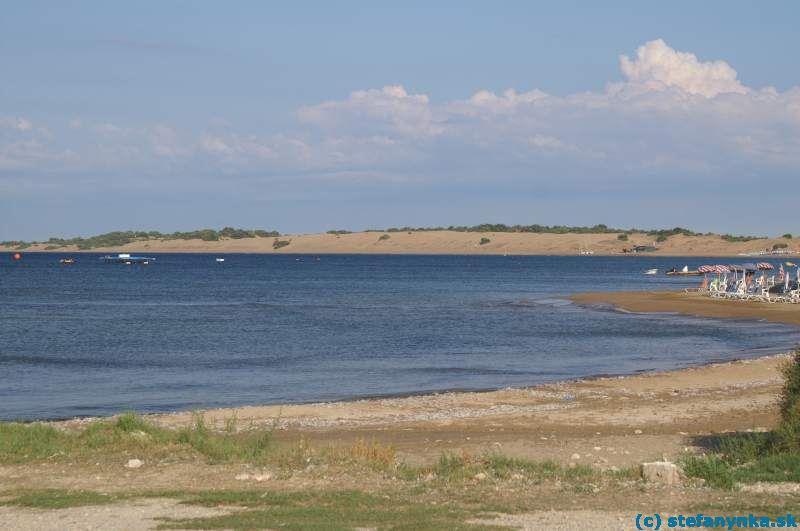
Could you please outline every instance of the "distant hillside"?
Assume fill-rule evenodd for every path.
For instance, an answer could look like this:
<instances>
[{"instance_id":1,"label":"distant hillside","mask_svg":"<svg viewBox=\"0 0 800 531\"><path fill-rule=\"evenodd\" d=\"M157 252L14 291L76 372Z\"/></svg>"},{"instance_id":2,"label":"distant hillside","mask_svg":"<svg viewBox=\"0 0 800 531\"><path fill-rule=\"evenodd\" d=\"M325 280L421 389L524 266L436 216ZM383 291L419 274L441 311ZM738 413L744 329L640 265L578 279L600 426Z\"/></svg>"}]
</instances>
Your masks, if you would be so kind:
<instances>
[{"instance_id":1,"label":"distant hillside","mask_svg":"<svg viewBox=\"0 0 800 531\"><path fill-rule=\"evenodd\" d=\"M118 247L137 242L172 240L199 240L211 242L226 239L263 238L280 236L279 232L275 231L239 229L226 227L220 230L206 229L184 232L163 233L156 231L116 231L85 238L77 237L68 239L52 237L43 242L9 241L0 242L0 246L21 250L37 245L44 245L44 250L56 250L74 246L80 250L87 250L99 248Z\"/></svg>"},{"instance_id":2,"label":"distant hillside","mask_svg":"<svg viewBox=\"0 0 800 531\"><path fill-rule=\"evenodd\" d=\"M241 229L226 227L219 230L203 229L186 232L163 233L156 231L116 231L89 237L62 238L52 237L45 241L26 241L16 240L0 242L0 247L17 250L22 250L35 246L48 250L56 250L73 247L79 250L120 247L139 242L179 240L199 240L210 242L251 238L276 238L282 235L277 231L270 231L259 229ZM472 226L424 227L392 227L385 229L370 229L361 232L379 232L383 233L434 232L517 233L544 234L617 234L620 241L627 241L629 236L636 235L648 236L658 243L666 241L669 237L678 235L689 236L716 236L712 233L700 233L681 227L669 229L625 229L609 227L603 224L590 226L536 225L480 224ZM768 238L764 236L740 236L725 234L719 237L728 242L745 242ZM358 231L340 230L328 230L327 234L337 235L354 234ZM791 238L789 233L783 236Z\"/></svg>"}]
</instances>

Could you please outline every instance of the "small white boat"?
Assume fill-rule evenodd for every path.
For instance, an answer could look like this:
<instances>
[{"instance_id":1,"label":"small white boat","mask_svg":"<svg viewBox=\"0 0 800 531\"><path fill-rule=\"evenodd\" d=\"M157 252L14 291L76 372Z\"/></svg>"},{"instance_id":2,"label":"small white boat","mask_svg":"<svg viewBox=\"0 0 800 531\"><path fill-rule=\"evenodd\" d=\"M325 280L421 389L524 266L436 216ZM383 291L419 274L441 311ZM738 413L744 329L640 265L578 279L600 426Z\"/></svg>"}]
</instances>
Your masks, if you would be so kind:
<instances>
[{"instance_id":1,"label":"small white boat","mask_svg":"<svg viewBox=\"0 0 800 531\"><path fill-rule=\"evenodd\" d=\"M225 258L216 258L215 261L218 262L224 262L225 260Z\"/></svg>"},{"instance_id":2,"label":"small white boat","mask_svg":"<svg viewBox=\"0 0 800 531\"><path fill-rule=\"evenodd\" d=\"M658 273L658 269L656 268L650 268L652 269L648 269L642 274L649 275L655 275Z\"/></svg>"}]
</instances>

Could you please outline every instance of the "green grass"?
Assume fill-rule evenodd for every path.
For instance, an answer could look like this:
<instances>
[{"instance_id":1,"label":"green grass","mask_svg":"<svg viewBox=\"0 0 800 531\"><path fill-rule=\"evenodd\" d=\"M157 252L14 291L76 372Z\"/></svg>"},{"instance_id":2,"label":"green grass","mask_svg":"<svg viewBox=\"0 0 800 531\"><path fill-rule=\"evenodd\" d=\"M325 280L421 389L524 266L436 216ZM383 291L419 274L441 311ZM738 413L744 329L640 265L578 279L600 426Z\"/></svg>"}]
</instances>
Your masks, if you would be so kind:
<instances>
[{"instance_id":1,"label":"green grass","mask_svg":"<svg viewBox=\"0 0 800 531\"><path fill-rule=\"evenodd\" d=\"M800 349L797 349L792 358L782 368L784 383L780 399L780 421L776 430L766 433L744 433L728 434L714 438L709 446L711 455L687 457L683 462L684 470L687 476L705 479L708 484L715 487L733 489L737 483L770 482L800 482Z\"/></svg>"},{"instance_id":2,"label":"green grass","mask_svg":"<svg viewBox=\"0 0 800 531\"><path fill-rule=\"evenodd\" d=\"M10 505L30 508L49 509L58 509L109 504L119 501L123 497L89 491L49 489L27 490L11 494L9 500L0 503L0 505Z\"/></svg>"},{"instance_id":3,"label":"green grass","mask_svg":"<svg viewBox=\"0 0 800 531\"><path fill-rule=\"evenodd\" d=\"M685 459L682 464L684 473L689 477L700 478L704 480L710 486L725 489L732 489L736 486L731 466L723 460L713 454L708 456L692 456Z\"/></svg>"},{"instance_id":4,"label":"green grass","mask_svg":"<svg viewBox=\"0 0 800 531\"><path fill-rule=\"evenodd\" d=\"M761 482L800 482L800 455L794 454L778 454L760 458L755 462L735 470L734 477L739 481L744 483Z\"/></svg>"},{"instance_id":5,"label":"green grass","mask_svg":"<svg viewBox=\"0 0 800 531\"><path fill-rule=\"evenodd\" d=\"M176 430L162 428L132 413L126 413L114 419L91 423L85 429L74 432L65 432L44 424L0 423L0 464L15 464L68 458L73 459L106 456L130 456L160 459L164 457L186 455L201 455L210 463L236 462L263 463L269 457L272 447L272 434L270 430L254 430L236 433L235 420L229 421L225 432L219 432L209 429L201 415L195 415L192 425Z\"/></svg>"},{"instance_id":6,"label":"green grass","mask_svg":"<svg viewBox=\"0 0 800 531\"><path fill-rule=\"evenodd\" d=\"M565 467L553 461L536 461L511 457L496 453L488 453L478 457L464 454L443 453L433 466L412 467L403 465L398 466L397 476L410 482L427 477L443 483L459 483L478 480L506 480L513 477L536 484L549 480L557 480L577 485L592 480L599 480L603 474L583 464L573 467ZM607 477L612 478L611 472Z\"/></svg>"},{"instance_id":7,"label":"green grass","mask_svg":"<svg viewBox=\"0 0 800 531\"><path fill-rule=\"evenodd\" d=\"M483 515L481 509L450 506L444 507L431 504L424 500L418 500L396 493L377 495L356 491L311 491L286 493L257 491L253 492L209 492L200 494L183 502L210 507L235 506L246 508L218 516L184 519L164 519L159 529L260 529L264 528L298 530L350 530L357 527L405 530L424 529L459 530L500 529L495 527L466 524L467 520Z\"/></svg>"},{"instance_id":8,"label":"green grass","mask_svg":"<svg viewBox=\"0 0 800 531\"><path fill-rule=\"evenodd\" d=\"M63 453L69 437L65 434L50 426L39 424L4 423L0 423L0 464L14 464L51 458Z\"/></svg>"},{"instance_id":9,"label":"green grass","mask_svg":"<svg viewBox=\"0 0 800 531\"><path fill-rule=\"evenodd\" d=\"M726 489L734 489L737 483L772 482L800 482L800 453L791 451L782 450L774 445L775 433L753 434L737 434L720 438L719 442L711 447L714 453L702 456L692 456L684 459L682 465L687 476L701 478L705 480L709 486Z\"/></svg>"}]
</instances>

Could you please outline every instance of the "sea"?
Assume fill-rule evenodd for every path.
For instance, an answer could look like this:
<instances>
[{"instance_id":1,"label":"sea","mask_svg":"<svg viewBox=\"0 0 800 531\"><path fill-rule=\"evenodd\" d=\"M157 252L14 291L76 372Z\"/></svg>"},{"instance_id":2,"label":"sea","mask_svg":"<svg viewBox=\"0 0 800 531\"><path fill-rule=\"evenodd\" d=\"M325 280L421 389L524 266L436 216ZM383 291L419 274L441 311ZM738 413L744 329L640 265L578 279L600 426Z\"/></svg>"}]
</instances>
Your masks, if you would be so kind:
<instances>
[{"instance_id":1,"label":"sea","mask_svg":"<svg viewBox=\"0 0 800 531\"><path fill-rule=\"evenodd\" d=\"M98 254L75 254L76 264L60 265L61 253L25 253L19 261L0 253L0 420L54 419L115 414L121 411L154 412L260 404L317 402L462 390L488 390L603 375L622 375L685 367L787 351L800 342L800 328L755 320L723 320L664 314L628 313L604 305L582 306L567 300L571 293L590 291L681 289L698 285L698 277L673 278L662 274L667 268L731 262L731 258L711 258L563 256L559 257L367 255L156 254L149 265L105 264ZM658 267L659 275L647 277L642 271Z\"/></svg>"}]
</instances>

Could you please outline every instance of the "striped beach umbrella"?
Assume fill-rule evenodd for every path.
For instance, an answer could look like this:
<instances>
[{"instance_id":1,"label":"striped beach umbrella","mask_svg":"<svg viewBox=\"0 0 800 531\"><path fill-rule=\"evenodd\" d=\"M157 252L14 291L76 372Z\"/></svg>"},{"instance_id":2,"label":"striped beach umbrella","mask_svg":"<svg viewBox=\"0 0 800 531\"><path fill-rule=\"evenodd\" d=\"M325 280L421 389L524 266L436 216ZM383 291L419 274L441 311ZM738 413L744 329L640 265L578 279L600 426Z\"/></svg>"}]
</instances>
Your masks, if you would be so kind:
<instances>
[{"instance_id":1,"label":"striped beach umbrella","mask_svg":"<svg viewBox=\"0 0 800 531\"><path fill-rule=\"evenodd\" d=\"M763 262L756 264L758 270L773 270L774 266L769 263Z\"/></svg>"}]
</instances>

